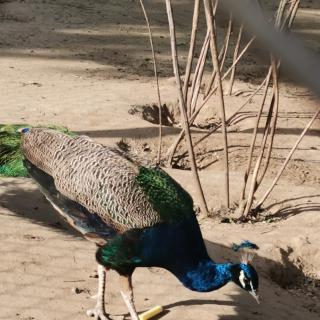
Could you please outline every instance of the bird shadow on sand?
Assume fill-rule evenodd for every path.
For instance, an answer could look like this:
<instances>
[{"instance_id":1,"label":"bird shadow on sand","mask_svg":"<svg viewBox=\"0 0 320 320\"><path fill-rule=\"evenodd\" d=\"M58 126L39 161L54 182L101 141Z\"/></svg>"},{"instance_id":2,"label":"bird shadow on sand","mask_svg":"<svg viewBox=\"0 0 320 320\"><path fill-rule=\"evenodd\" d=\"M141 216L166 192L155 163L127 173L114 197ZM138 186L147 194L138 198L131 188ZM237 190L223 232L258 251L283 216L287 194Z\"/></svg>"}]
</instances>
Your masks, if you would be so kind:
<instances>
[{"instance_id":1,"label":"bird shadow on sand","mask_svg":"<svg viewBox=\"0 0 320 320\"><path fill-rule=\"evenodd\" d=\"M40 224L75 236L81 235L67 224L65 221L53 208L37 188L35 184L30 179L22 178L0 178L0 190L4 190L0 194L0 206L6 208L15 215L25 219L31 220L34 223ZM320 195L309 195L288 199L282 201L268 206L264 210L267 214L262 218L265 220L282 220L307 211L320 211L320 203L318 202L293 203L293 201L314 198L320 198Z\"/></svg>"},{"instance_id":2,"label":"bird shadow on sand","mask_svg":"<svg viewBox=\"0 0 320 320\"><path fill-rule=\"evenodd\" d=\"M77 131L76 133L80 135L86 135L93 139L100 138L133 138L140 139L144 138L157 137L159 134L159 130L157 126L151 126L140 128L132 128L101 130L91 130ZM173 136L179 133L180 129L175 127L163 127L163 135L165 136L169 135ZM201 132L200 130L197 131Z\"/></svg>"},{"instance_id":3,"label":"bird shadow on sand","mask_svg":"<svg viewBox=\"0 0 320 320\"><path fill-rule=\"evenodd\" d=\"M175 307L182 306L186 306L205 305L218 305L235 306L235 302L233 301L220 300L202 299L204 300L198 299L191 299L187 300L183 300L179 301L163 306L164 309L171 309Z\"/></svg>"},{"instance_id":4,"label":"bird shadow on sand","mask_svg":"<svg viewBox=\"0 0 320 320\"><path fill-rule=\"evenodd\" d=\"M305 274L300 266L296 265L292 256L294 250L288 244L288 248L276 248L278 251L278 259L270 259L266 257L260 256L258 252L255 256L252 263L256 269L260 277L260 290L261 304L257 305L251 297L247 293L242 290L238 290L237 294L233 295L231 299L234 303L236 315L220 316L218 320L249 319L253 319L256 315L261 319L288 319L291 313L290 319L299 319L303 318L300 312L309 314L307 319L316 319L319 315L319 311L316 306L320 301L320 290L315 298L312 302L306 293L317 281L316 287L319 287L319 281ZM217 262L240 262L240 254L225 246L208 241L206 241L206 246L210 256ZM300 293L299 299L303 299L304 302L299 301L297 305L301 306L299 311L296 315L290 308L298 297L291 292Z\"/></svg>"},{"instance_id":5,"label":"bird shadow on sand","mask_svg":"<svg viewBox=\"0 0 320 320\"><path fill-rule=\"evenodd\" d=\"M231 284L227 285L235 288L230 294L226 294L229 300L218 300L214 298L215 292L211 292L213 299L193 299L181 300L163 305L164 309L168 315L176 308L187 306L195 309L200 306L212 311L215 315L219 314L217 319L222 320L255 319L255 318L264 320L273 319L301 319L306 317L309 319L317 319L319 312L317 305L320 298L319 296L313 301L303 293L306 288L305 283L314 283L315 279L309 277L297 266L293 262L290 256L294 251L289 245L287 249L279 248L279 260L273 260L256 254L252 263L257 270L260 277L260 294L262 303L258 305L249 294ZM235 252L229 247L208 241L205 241L209 255L217 262L231 262L235 263L240 262L240 254ZM153 319L167 319L163 314ZM299 298L291 292L300 292ZM295 308L291 307L296 303Z\"/></svg>"},{"instance_id":6,"label":"bird shadow on sand","mask_svg":"<svg viewBox=\"0 0 320 320\"><path fill-rule=\"evenodd\" d=\"M81 234L71 227L54 209L37 188L35 184L30 179L22 178L0 178L0 190L5 190L0 193L0 206L10 211L15 216L20 217L33 223L38 224L47 228L51 228L58 232L66 233L66 234L74 236L81 236Z\"/></svg>"},{"instance_id":7,"label":"bird shadow on sand","mask_svg":"<svg viewBox=\"0 0 320 320\"><path fill-rule=\"evenodd\" d=\"M188 306L194 307L197 306L213 305L220 306L232 306L232 307L236 306L236 302L234 301L220 300L210 299L185 299L187 300L182 300L172 303L167 304L162 306L164 310L158 315L151 318L155 320L165 319L165 316L170 314L173 308ZM125 318L126 320L130 320L130 316L129 313L125 313L127 314L116 315L112 315L116 317L114 318L121 316ZM145 312L148 310L139 310L140 314Z\"/></svg>"},{"instance_id":8,"label":"bird shadow on sand","mask_svg":"<svg viewBox=\"0 0 320 320\"><path fill-rule=\"evenodd\" d=\"M286 320L290 318L292 320L304 319L313 320L318 319L319 313L319 309L317 306L319 298L310 301L310 297L304 294L302 284L314 280L309 278L291 261L290 257L292 250L290 247L286 249L279 249L280 259L277 261L271 259L256 255L252 263L257 270L260 276L260 288L261 304L258 305L249 294L232 284L227 285L233 290L226 290L225 299L216 299L221 296L220 291L208 293L202 300L201 293L195 293L195 298L186 299L181 294L181 298L177 298L176 295L170 295L170 291L163 298L163 312L157 316L153 318L154 320L167 319L180 319L187 320L208 318L208 315L212 315L213 319L226 320L238 320L257 319L266 320L273 319ZM205 242L209 253L216 262L240 262L240 255L236 253L230 248L226 246L208 241ZM122 314L126 320L130 319L129 314ZM299 297L291 291L300 292ZM141 310L138 305L139 314L147 310Z\"/></svg>"},{"instance_id":9,"label":"bird shadow on sand","mask_svg":"<svg viewBox=\"0 0 320 320\"><path fill-rule=\"evenodd\" d=\"M14 215L47 228L51 228L56 231L65 233L69 235L79 236L79 233L68 225L52 207L30 179L20 178L2 178L0 181L0 189L4 190L0 195L0 205L8 210ZM290 256L292 249L288 246L287 250L279 248L280 252L283 261L278 262L256 255L254 262L261 270L267 278L269 278L283 287L287 287L291 284L295 284L298 280L305 279L305 274L290 261ZM226 261L240 261L240 255L234 252L231 248L218 244L206 241L207 250L216 262L222 259ZM286 216L289 209L284 208L277 213L278 218L283 212ZM310 203L311 208L319 207L319 203ZM305 211L300 208L299 212ZM201 301L195 300L194 303ZM283 275L289 275L286 277Z\"/></svg>"},{"instance_id":10,"label":"bird shadow on sand","mask_svg":"<svg viewBox=\"0 0 320 320\"><path fill-rule=\"evenodd\" d=\"M295 297L288 292L288 289L295 288L303 288L303 284L308 283L312 283L314 279L309 278L303 271L293 263L290 256L294 250L288 246L287 248L278 248L281 259L277 261L264 257L256 255L253 262L261 278L261 294L263 298L263 302L261 306L256 305L254 301L246 292L239 290L233 290L228 300L207 299L207 297L203 299L180 299L176 301L168 300L164 306L165 312L153 319L159 319L166 318L165 313L170 320L170 314L175 308L201 306L214 309L214 305L220 309L229 311L232 310L232 314L227 316L223 315L219 316L218 320L249 319L260 315L259 319L288 319L283 315L287 312L290 312L290 304L294 303ZM5 190L0 193L0 205L9 211L0 214L16 216L47 228L51 228L59 232L78 237L78 233L70 227L63 221L30 180L21 178L17 179L6 178L0 180L0 190ZM207 250L215 262L240 262L240 256L227 246L206 241ZM316 319L318 315L313 312L307 319ZM296 315L292 315L291 319L301 319L301 313ZM272 314L273 305L276 305L278 314ZM306 296L299 298L306 300L305 304L308 305L310 299ZM281 302L281 296L286 296L286 303ZM299 307L300 312L308 312L301 307Z\"/></svg>"}]
</instances>

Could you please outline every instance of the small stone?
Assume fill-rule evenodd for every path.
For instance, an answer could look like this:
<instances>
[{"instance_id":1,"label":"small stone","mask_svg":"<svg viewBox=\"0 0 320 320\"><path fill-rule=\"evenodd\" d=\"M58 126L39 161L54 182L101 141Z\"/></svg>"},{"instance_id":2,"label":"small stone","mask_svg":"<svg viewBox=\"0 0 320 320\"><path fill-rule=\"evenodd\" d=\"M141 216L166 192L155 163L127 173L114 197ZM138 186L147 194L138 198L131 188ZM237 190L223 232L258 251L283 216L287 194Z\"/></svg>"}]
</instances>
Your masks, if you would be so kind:
<instances>
[{"instance_id":1,"label":"small stone","mask_svg":"<svg viewBox=\"0 0 320 320\"><path fill-rule=\"evenodd\" d=\"M77 287L73 287L71 290L72 293L77 294L79 294L83 291Z\"/></svg>"}]
</instances>

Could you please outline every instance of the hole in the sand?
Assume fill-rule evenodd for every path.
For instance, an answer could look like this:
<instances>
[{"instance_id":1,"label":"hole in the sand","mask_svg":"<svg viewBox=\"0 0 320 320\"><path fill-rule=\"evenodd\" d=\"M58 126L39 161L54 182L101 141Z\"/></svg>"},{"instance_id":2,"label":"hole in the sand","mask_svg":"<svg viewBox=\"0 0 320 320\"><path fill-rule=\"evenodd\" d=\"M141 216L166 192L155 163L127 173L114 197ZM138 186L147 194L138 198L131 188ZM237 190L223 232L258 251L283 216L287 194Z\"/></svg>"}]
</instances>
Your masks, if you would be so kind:
<instances>
[{"instance_id":1,"label":"hole in the sand","mask_svg":"<svg viewBox=\"0 0 320 320\"><path fill-rule=\"evenodd\" d=\"M220 155L219 153L220 149L212 149L208 150L205 148L197 148L195 153L196 159L196 163L199 170L203 170L209 167L220 159ZM188 154L186 151L182 151L172 158L172 167L177 169L186 170L191 170Z\"/></svg>"},{"instance_id":2,"label":"hole in the sand","mask_svg":"<svg viewBox=\"0 0 320 320\"><path fill-rule=\"evenodd\" d=\"M317 276L312 274L309 270L307 265L301 256L296 253L293 248L289 247L287 249L279 248L279 252L281 256L281 261L276 261L269 266L268 270L268 274L271 280L276 283L281 287L289 291L294 294L304 294L308 296L312 299L320 296L320 280ZM314 311L312 307L310 311Z\"/></svg>"},{"instance_id":3,"label":"hole in the sand","mask_svg":"<svg viewBox=\"0 0 320 320\"><path fill-rule=\"evenodd\" d=\"M157 104L153 103L154 104L136 105L131 105L129 110L128 111L129 114L136 116L144 120L154 124L159 124L159 108ZM161 121L163 126L173 126L176 122L174 113L172 108L166 104L163 104L161 108L161 117L162 117Z\"/></svg>"}]
</instances>

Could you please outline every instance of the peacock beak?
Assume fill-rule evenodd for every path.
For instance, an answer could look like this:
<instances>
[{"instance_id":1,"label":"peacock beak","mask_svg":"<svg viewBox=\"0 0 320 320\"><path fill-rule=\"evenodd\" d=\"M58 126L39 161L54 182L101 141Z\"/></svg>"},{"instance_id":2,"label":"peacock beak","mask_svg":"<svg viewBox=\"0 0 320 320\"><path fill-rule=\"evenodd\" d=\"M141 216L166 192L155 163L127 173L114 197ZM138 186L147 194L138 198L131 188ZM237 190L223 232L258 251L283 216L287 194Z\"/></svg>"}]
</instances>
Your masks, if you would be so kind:
<instances>
[{"instance_id":1,"label":"peacock beak","mask_svg":"<svg viewBox=\"0 0 320 320\"><path fill-rule=\"evenodd\" d=\"M249 292L251 294L258 304L260 304L260 299L257 291L253 290Z\"/></svg>"}]
</instances>

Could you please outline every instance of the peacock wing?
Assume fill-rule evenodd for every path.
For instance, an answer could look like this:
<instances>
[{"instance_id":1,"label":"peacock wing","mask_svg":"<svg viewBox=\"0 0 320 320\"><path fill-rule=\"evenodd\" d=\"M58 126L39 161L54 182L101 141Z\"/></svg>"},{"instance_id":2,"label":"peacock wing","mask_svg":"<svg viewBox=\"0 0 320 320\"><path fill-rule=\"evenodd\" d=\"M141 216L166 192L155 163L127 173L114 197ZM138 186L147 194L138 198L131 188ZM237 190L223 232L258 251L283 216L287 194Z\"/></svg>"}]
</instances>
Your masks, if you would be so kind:
<instances>
[{"instance_id":1,"label":"peacock wing","mask_svg":"<svg viewBox=\"0 0 320 320\"><path fill-rule=\"evenodd\" d=\"M187 216L194 215L193 205L193 201L190 195L183 189L181 185L166 173L165 171L158 167L145 167L141 166L139 169L139 173L136 178L136 181L143 190L148 200L154 209L158 212L162 222L172 223L178 221L187 217Z\"/></svg>"},{"instance_id":2,"label":"peacock wing","mask_svg":"<svg viewBox=\"0 0 320 320\"><path fill-rule=\"evenodd\" d=\"M158 168L145 167L119 150L101 145L84 136L71 137L52 130L40 129L31 129L23 138L22 148L27 159L40 169L52 176L56 188L62 195L86 208L90 212L94 212L108 225L118 231L122 232L133 229L140 229L152 226L159 223L170 223L193 213L193 206L191 197L181 186L162 170Z\"/></svg>"},{"instance_id":3,"label":"peacock wing","mask_svg":"<svg viewBox=\"0 0 320 320\"><path fill-rule=\"evenodd\" d=\"M29 160L24 160L24 164L27 169L29 174L37 183L41 191L52 205L68 223L81 233L88 239L100 245L104 245L109 240L115 236L117 232L103 221L96 213L89 212L86 208L80 205L80 204L69 199L62 194L56 189L53 178L49 175L35 166Z\"/></svg>"}]
</instances>

